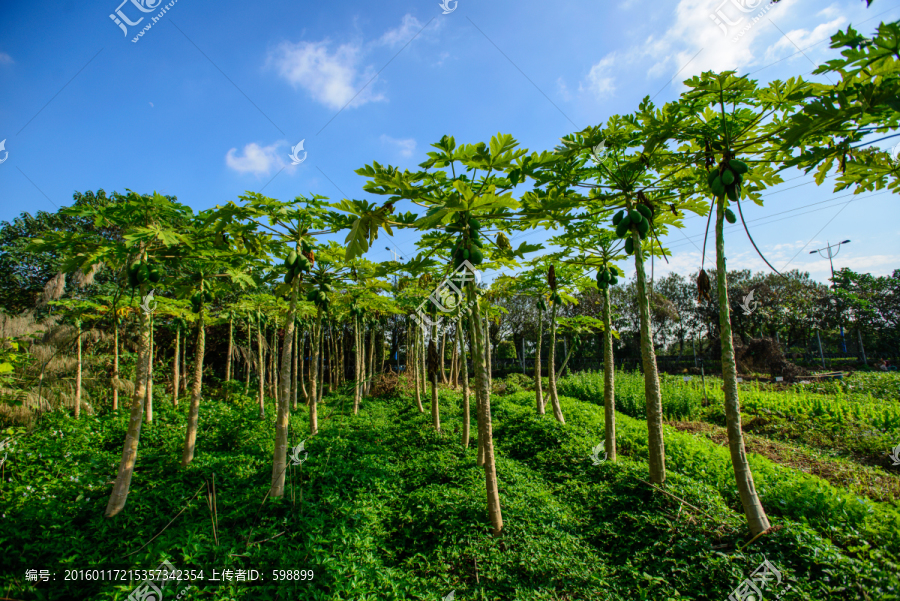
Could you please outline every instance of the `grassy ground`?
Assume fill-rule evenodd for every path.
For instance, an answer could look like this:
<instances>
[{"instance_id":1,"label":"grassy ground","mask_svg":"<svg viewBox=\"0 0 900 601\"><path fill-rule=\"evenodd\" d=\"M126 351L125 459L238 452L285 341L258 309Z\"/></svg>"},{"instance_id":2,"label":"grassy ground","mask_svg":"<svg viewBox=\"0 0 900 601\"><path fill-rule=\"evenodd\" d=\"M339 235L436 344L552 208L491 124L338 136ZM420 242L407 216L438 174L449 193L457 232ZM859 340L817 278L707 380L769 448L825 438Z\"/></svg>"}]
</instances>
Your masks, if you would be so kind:
<instances>
[{"instance_id":1,"label":"grassy ground","mask_svg":"<svg viewBox=\"0 0 900 601\"><path fill-rule=\"evenodd\" d=\"M562 397L566 426L533 414L532 392L492 397L504 535L492 538L486 514L483 470L475 466L475 446L460 448L460 395L441 390L443 436L435 434L409 398L364 401L359 416L347 415L353 399L333 395L320 408L320 435L308 439L308 421L302 410L291 417L291 445L305 440L306 462L289 470L288 495L281 499L265 498L270 480L274 428L272 403L261 422L249 397L203 403L196 459L188 469L178 467L186 414L158 398L154 425L144 426L137 466L125 511L111 520L102 517L120 454L126 415L101 414L76 420L61 414L46 414L31 432L18 433L4 469L0 500L0 544L5 551L0 574L0 596L13 599L127 599L137 582L65 581L66 569L154 569L166 558L179 570L202 570L205 579L166 588L182 599L443 599L453 590L457 600L724 599L766 559L783 573L784 582L766 589L766 598L788 590L785 599L899 599L900 514L889 504L855 497L848 490L758 455L749 455L761 496L777 531L739 550L748 540L726 451L712 439L666 427L667 496L646 484L646 423L619 413L620 462L595 464L588 455L602 439L603 409L594 402ZM209 582L214 570L257 570L258 580ZM48 570L56 581L26 581L27 569ZM206 491L215 475L217 529ZM302 570L313 570L312 581L286 580ZM285 571L276 583L272 571Z\"/></svg>"}]
</instances>

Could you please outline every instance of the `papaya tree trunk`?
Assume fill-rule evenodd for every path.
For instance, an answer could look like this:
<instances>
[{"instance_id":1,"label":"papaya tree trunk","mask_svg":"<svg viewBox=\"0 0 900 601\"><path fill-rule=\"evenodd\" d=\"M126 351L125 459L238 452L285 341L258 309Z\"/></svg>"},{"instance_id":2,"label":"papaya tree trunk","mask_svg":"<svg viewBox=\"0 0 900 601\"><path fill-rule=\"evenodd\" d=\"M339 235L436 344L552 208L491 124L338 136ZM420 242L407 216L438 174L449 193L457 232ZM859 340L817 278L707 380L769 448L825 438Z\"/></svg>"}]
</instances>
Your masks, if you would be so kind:
<instances>
[{"instance_id":1,"label":"papaya tree trunk","mask_svg":"<svg viewBox=\"0 0 900 601\"><path fill-rule=\"evenodd\" d=\"M264 396L265 374L265 366L263 352L263 341L264 341L261 329L261 321L257 315L257 335L258 357L258 395L259 419L264 419Z\"/></svg>"},{"instance_id":2,"label":"papaya tree trunk","mask_svg":"<svg viewBox=\"0 0 900 601\"><path fill-rule=\"evenodd\" d=\"M292 403L292 410L296 411L298 407L298 388L302 375L299 370L303 363L299 363L299 358L302 354L302 350L299 346L300 341L299 328L295 325L293 343L293 353L292 357L293 367L292 371L293 377L291 389Z\"/></svg>"},{"instance_id":3,"label":"papaya tree trunk","mask_svg":"<svg viewBox=\"0 0 900 601\"><path fill-rule=\"evenodd\" d=\"M422 404L422 397L419 382L421 375L421 365L419 359L419 347L421 346L420 339L422 335L422 328L417 325L413 327L413 335L414 339L413 346L414 357L415 397L418 409L420 413L424 413L424 408Z\"/></svg>"},{"instance_id":4,"label":"papaya tree trunk","mask_svg":"<svg viewBox=\"0 0 900 601\"><path fill-rule=\"evenodd\" d=\"M306 347L307 333L305 330L300 345L300 358L298 368L298 380L301 392L304 399L304 404L308 407L310 396L307 389L306 379L304 377L304 366L306 363ZM311 374L312 370L311 362L306 368L307 373ZM312 343L310 337L310 346Z\"/></svg>"},{"instance_id":5,"label":"papaya tree trunk","mask_svg":"<svg viewBox=\"0 0 900 601\"><path fill-rule=\"evenodd\" d=\"M173 404L176 408L178 405L179 388L180 376L180 350L181 342L180 337L181 329L180 326L176 328L176 335L173 366Z\"/></svg>"},{"instance_id":6,"label":"papaya tree trunk","mask_svg":"<svg viewBox=\"0 0 900 601\"><path fill-rule=\"evenodd\" d=\"M536 342L534 374L536 397L536 408L539 415L545 414L542 386L541 359L543 328L542 316L543 312L539 304L537 311L538 317L538 333Z\"/></svg>"},{"instance_id":7,"label":"papaya tree trunk","mask_svg":"<svg viewBox=\"0 0 900 601\"><path fill-rule=\"evenodd\" d=\"M737 381L737 375L730 317L730 307L728 298L726 264L724 249L723 223L725 214L724 200L718 203L716 226L717 280L722 366L723 388L725 395L725 413L730 453L739 494L748 522L751 535L755 536L767 530L770 525L756 491L752 474L747 458L743 439Z\"/></svg>"},{"instance_id":8,"label":"papaya tree trunk","mask_svg":"<svg viewBox=\"0 0 900 601\"><path fill-rule=\"evenodd\" d=\"M556 369L555 365L556 351L556 320L558 309L558 304L554 302L551 311L550 336L550 343L548 351L548 385L551 399L551 403L555 419L561 423L566 423L562 413L557 391L556 382Z\"/></svg>"},{"instance_id":9,"label":"papaya tree trunk","mask_svg":"<svg viewBox=\"0 0 900 601\"><path fill-rule=\"evenodd\" d=\"M294 328L299 285L299 278L295 278L292 285L291 297L289 314L286 322L280 369L280 392L277 405L276 430L272 475L270 494L273 498L283 496L285 479L288 431L290 412L290 397L292 357L292 342L294 338Z\"/></svg>"},{"instance_id":10,"label":"papaya tree trunk","mask_svg":"<svg viewBox=\"0 0 900 601\"><path fill-rule=\"evenodd\" d=\"M181 465L185 468L193 459L196 442L199 417L199 409L202 386L202 377L204 364L205 346L205 307L201 304L197 322L196 345L194 367L191 389L191 397L188 416L186 436Z\"/></svg>"},{"instance_id":11,"label":"papaya tree trunk","mask_svg":"<svg viewBox=\"0 0 900 601\"><path fill-rule=\"evenodd\" d=\"M487 369L488 383L488 390L492 390L492 347L490 337L490 329L488 317L485 317L483 323L484 331L485 349L486 347L485 356Z\"/></svg>"},{"instance_id":12,"label":"papaya tree trunk","mask_svg":"<svg viewBox=\"0 0 900 601\"><path fill-rule=\"evenodd\" d=\"M147 361L148 365L147 372L146 411L146 424L152 424L153 420L153 358L155 342L154 338L154 322L152 312L149 317L150 323L150 343Z\"/></svg>"},{"instance_id":13,"label":"papaya tree trunk","mask_svg":"<svg viewBox=\"0 0 900 601\"><path fill-rule=\"evenodd\" d=\"M648 430L648 459L651 482L661 485L665 480L665 463L664 440L662 425L662 411L661 394L654 347L647 286L644 262L639 232L631 231L634 249L640 320L640 335L642 362L644 374L646 407Z\"/></svg>"},{"instance_id":14,"label":"papaya tree trunk","mask_svg":"<svg viewBox=\"0 0 900 601\"><path fill-rule=\"evenodd\" d=\"M360 341L359 322L359 316L354 317L355 354L354 377L355 381L354 392L354 403L353 410L354 416L358 414L361 392L361 360L362 354Z\"/></svg>"},{"instance_id":15,"label":"papaya tree trunk","mask_svg":"<svg viewBox=\"0 0 900 601\"><path fill-rule=\"evenodd\" d=\"M375 363L374 358L375 354L376 332L374 328L371 328L369 332L369 353L368 368L364 374L364 392L367 397L371 392L372 382L374 381L375 369Z\"/></svg>"},{"instance_id":16,"label":"papaya tree trunk","mask_svg":"<svg viewBox=\"0 0 900 601\"><path fill-rule=\"evenodd\" d=\"M439 350L440 364L440 368L441 382L446 385L448 382L444 364L446 349L446 329L442 333L441 345Z\"/></svg>"},{"instance_id":17,"label":"papaya tree trunk","mask_svg":"<svg viewBox=\"0 0 900 601\"><path fill-rule=\"evenodd\" d=\"M112 407L113 411L118 411L118 390L119 368L119 328L118 317L114 316L114 352L113 367L112 382L113 386L112 395Z\"/></svg>"},{"instance_id":18,"label":"papaya tree trunk","mask_svg":"<svg viewBox=\"0 0 900 601\"><path fill-rule=\"evenodd\" d=\"M613 339L610 316L611 310L609 291L607 287L603 292L602 318L604 325L603 339L604 343L604 402L605 424L605 450L608 460L615 461L617 457L616 440L615 401L614 389L615 381L613 349Z\"/></svg>"},{"instance_id":19,"label":"papaya tree trunk","mask_svg":"<svg viewBox=\"0 0 900 601\"><path fill-rule=\"evenodd\" d=\"M229 315L228 345L227 348L226 376L225 378L226 382L230 381L232 377L232 364L233 342L233 316Z\"/></svg>"},{"instance_id":20,"label":"papaya tree trunk","mask_svg":"<svg viewBox=\"0 0 900 601\"><path fill-rule=\"evenodd\" d=\"M503 528L503 523L500 503L494 451L492 439L492 429L487 371L487 367L485 359L485 342L482 328L480 327L482 318L479 303L475 290L474 283L470 281L467 285L469 298L474 299L471 324L473 348L472 353L474 364L475 385L477 402L479 441L484 450L484 471L488 513L492 526L492 534L496 536L500 534Z\"/></svg>"},{"instance_id":21,"label":"papaya tree trunk","mask_svg":"<svg viewBox=\"0 0 900 601\"><path fill-rule=\"evenodd\" d=\"M440 412L437 386L438 370L438 353L436 341L436 326L432 326L432 332L428 347L428 373L431 385L431 410L433 426L436 432L440 433Z\"/></svg>"},{"instance_id":22,"label":"papaya tree trunk","mask_svg":"<svg viewBox=\"0 0 900 601\"><path fill-rule=\"evenodd\" d=\"M322 327L322 312L321 307L317 307L317 315L312 336L312 347L310 368L309 372L310 386L309 414L310 434L313 435L317 434L318 428L317 410L318 394L317 389L320 339Z\"/></svg>"},{"instance_id":23,"label":"papaya tree trunk","mask_svg":"<svg viewBox=\"0 0 900 601\"><path fill-rule=\"evenodd\" d=\"M490 394L490 388L486 376L483 381L478 379L479 368L475 364L477 352L481 352L480 358L481 362L480 368L483 373L487 371L486 364L484 358L484 346L477 346L475 332L477 331L482 336L481 340L483 341L483 333L482 324L480 318L476 318L473 311L470 315L470 336L471 352L473 360L473 368L476 416L476 466L484 466L485 459L483 441L482 418L481 408L483 396L481 393L481 386L485 386L486 394Z\"/></svg>"},{"instance_id":24,"label":"papaya tree trunk","mask_svg":"<svg viewBox=\"0 0 900 601\"><path fill-rule=\"evenodd\" d=\"M76 321L77 334L76 345L77 349L76 364L75 389L74 414L75 419L79 419L80 415L82 388L82 323L80 319Z\"/></svg>"},{"instance_id":25,"label":"papaya tree trunk","mask_svg":"<svg viewBox=\"0 0 900 601\"><path fill-rule=\"evenodd\" d=\"M244 394L247 395L249 391L251 368L250 354L252 351L252 324L250 320L249 311L247 317L247 351L245 375Z\"/></svg>"},{"instance_id":26,"label":"papaya tree trunk","mask_svg":"<svg viewBox=\"0 0 900 601\"><path fill-rule=\"evenodd\" d=\"M460 348L459 359L459 369L462 373L463 417L462 445L464 449L468 449L470 440L470 411L468 371L465 344L463 336L463 327L464 319L461 315L457 324L457 344Z\"/></svg>"},{"instance_id":27,"label":"papaya tree trunk","mask_svg":"<svg viewBox=\"0 0 900 601\"><path fill-rule=\"evenodd\" d=\"M130 414L117 475L104 515L108 518L117 515L124 507L128 494L137 456L143 415L147 376L145 359L149 349L149 321L145 313L139 312L139 333L134 392L131 401ZM147 294L147 287L145 283L141 287L142 296Z\"/></svg>"},{"instance_id":28,"label":"papaya tree trunk","mask_svg":"<svg viewBox=\"0 0 900 601\"><path fill-rule=\"evenodd\" d=\"M458 373L459 365L458 367L459 341L459 331L457 326L453 339L452 346L453 344L452 350L450 374L449 381L450 385L455 388L458 386Z\"/></svg>"}]
</instances>

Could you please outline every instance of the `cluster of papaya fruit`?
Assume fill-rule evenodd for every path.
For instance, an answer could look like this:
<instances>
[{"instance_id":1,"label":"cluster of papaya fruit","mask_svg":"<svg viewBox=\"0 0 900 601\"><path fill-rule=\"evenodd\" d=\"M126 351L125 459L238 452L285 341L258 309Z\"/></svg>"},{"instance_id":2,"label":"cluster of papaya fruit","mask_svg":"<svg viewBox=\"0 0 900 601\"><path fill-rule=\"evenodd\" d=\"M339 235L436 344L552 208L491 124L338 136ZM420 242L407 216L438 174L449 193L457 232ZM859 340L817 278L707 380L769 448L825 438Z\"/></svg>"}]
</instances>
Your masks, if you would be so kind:
<instances>
[{"instance_id":1,"label":"cluster of papaya fruit","mask_svg":"<svg viewBox=\"0 0 900 601\"><path fill-rule=\"evenodd\" d=\"M331 295L335 290L330 276L327 276L320 280L318 284L307 293L306 300L313 303L327 311L329 309L331 300Z\"/></svg>"},{"instance_id":2,"label":"cluster of papaya fruit","mask_svg":"<svg viewBox=\"0 0 900 601\"><path fill-rule=\"evenodd\" d=\"M737 202L740 192L740 188L744 178L744 175L748 173L749 169L746 163L736 159L730 159L721 163L718 167L710 172L708 178L708 183L713 194L718 198L726 197L733 202ZM736 217L732 211L726 208L725 211L725 217L728 222L732 224L736 223Z\"/></svg>"},{"instance_id":3,"label":"cluster of papaya fruit","mask_svg":"<svg viewBox=\"0 0 900 601\"><path fill-rule=\"evenodd\" d=\"M159 283L162 277L162 273L157 266L151 266L141 260L129 266L126 271L130 287L134 288L145 283Z\"/></svg>"},{"instance_id":4,"label":"cluster of papaya fruit","mask_svg":"<svg viewBox=\"0 0 900 601\"><path fill-rule=\"evenodd\" d=\"M641 240L643 240L649 232L653 221L653 212L650 207L639 203L634 210L622 209L613 216L612 224L616 227L616 235L620 238L625 238L625 248L626 254L631 255L634 251L634 244L631 232L636 230Z\"/></svg>"},{"instance_id":5,"label":"cluster of papaya fruit","mask_svg":"<svg viewBox=\"0 0 900 601\"><path fill-rule=\"evenodd\" d=\"M563 303L563 300L561 296L557 291L553 291L549 297L551 302L558 305Z\"/></svg>"},{"instance_id":6,"label":"cluster of papaya fruit","mask_svg":"<svg viewBox=\"0 0 900 601\"><path fill-rule=\"evenodd\" d=\"M616 285L618 282L618 276L623 274L614 266L604 266L599 269L596 277L598 288L602 290L606 289L611 285Z\"/></svg>"},{"instance_id":7,"label":"cluster of papaya fruit","mask_svg":"<svg viewBox=\"0 0 900 601\"><path fill-rule=\"evenodd\" d=\"M361 306L353 305L350 309L349 313L350 317L357 318L364 318L366 312Z\"/></svg>"},{"instance_id":8,"label":"cluster of papaya fruit","mask_svg":"<svg viewBox=\"0 0 900 601\"><path fill-rule=\"evenodd\" d=\"M197 291L191 296L190 301L192 305L192 308L195 313L199 313L204 302L205 303L211 303L215 297L209 289Z\"/></svg>"},{"instance_id":9,"label":"cluster of papaya fruit","mask_svg":"<svg viewBox=\"0 0 900 601\"><path fill-rule=\"evenodd\" d=\"M453 248L452 254L454 270L467 260L475 266L482 264L484 258L482 250L483 246L479 231L481 226L477 219L468 219L464 213L459 213L457 219L446 227L446 231L460 233Z\"/></svg>"}]
</instances>

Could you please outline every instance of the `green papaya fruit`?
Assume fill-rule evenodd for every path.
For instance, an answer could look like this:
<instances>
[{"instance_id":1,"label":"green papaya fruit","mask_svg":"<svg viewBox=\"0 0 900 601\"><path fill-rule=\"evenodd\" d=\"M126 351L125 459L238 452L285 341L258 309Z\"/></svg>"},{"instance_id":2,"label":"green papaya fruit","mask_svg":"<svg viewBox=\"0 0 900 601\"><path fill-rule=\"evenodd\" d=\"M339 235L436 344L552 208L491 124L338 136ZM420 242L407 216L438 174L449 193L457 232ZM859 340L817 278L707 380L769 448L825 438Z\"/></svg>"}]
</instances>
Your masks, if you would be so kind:
<instances>
[{"instance_id":1,"label":"green papaya fruit","mask_svg":"<svg viewBox=\"0 0 900 601\"><path fill-rule=\"evenodd\" d=\"M284 283L288 284L294 279L294 275L291 269L288 269L284 276Z\"/></svg>"},{"instance_id":2,"label":"green papaya fruit","mask_svg":"<svg viewBox=\"0 0 900 601\"><path fill-rule=\"evenodd\" d=\"M624 210L620 210L613 216L612 223L614 226L618 226L625 216L625 212Z\"/></svg>"},{"instance_id":3,"label":"green papaya fruit","mask_svg":"<svg viewBox=\"0 0 900 601\"><path fill-rule=\"evenodd\" d=\"M632 224L632 220L630 214L626 214L626 215L620 223L619 226L621 226L627 228Z\"/></svg>"},{"instance_id":4,"label":"green papaya fruit","mask_svg":"<svg viewBox=\"0 0 900 601\"><path fill-rule=\"evenodd\" d=\"M467 260L470 258L471 254L469 250L467 249L463 249L462 254L462 258L463 260Z\"/></svg>"},{"instance_id":5,"label":"green papaya fruit","mask_svg":"<svg viewBox=\"0 0 900 601\"><path fill-rule=\"evenodd\" d=\"M722 182L725 186L729 186L733 184L735 179L734 177L734 173L728 169L722 172L721 178Z\"/></svg>"},{"instance_id":6,"label":"green papaya fruit","mask_svg":"<svg viewBox=\"0 0 900 601\"><path fill-rule=\"evenodd\" d=\"M480 265L483 261L483 256L480 250L474 247L470 254L470 262L474 265Z\"/></svg>"},{"instance_id":7,"label":"green papaya fruit","mask_svg":"<svg viewBox=\"0 0 900 601\"><path fill-rule=\"evenodd\" d=\"M742 174L736 174L735 177L735 184L742 184L744 178Z\"/></svg>"},{"instance_id":8,"label":"green papaya fruit","mask_svg":"<svg viewBox=\"0 0 900 601\"><path fill-rule=\"evenodd\" d=\"M208 303L213 301L213 297L212 293L208 290L204 291L203 296L204 300Z\"/></svg>"},{"instance_id":9,"label":"green papaya fruit","mask_svg":"<svg viewBox=\"0 0 900 601\"><path fill-rule=\"evenodd\" d=\"M718 171L714 169L714 170L710 171L708 175L708 184L711 188L715 179L718 175Z\"/></svg>"},{"instance_id":10,"label":"green papaya fruit","mask_svg":"<svg viewBox=\"0 0 900 601\"><path fill-rule=\"evenodd\" d=\"M316 295L317 291L315 290L309 290L311 291L307 292L306 297L307 302L314 302L316 298Z\"/></svg>"},{"instance_id":11,"label":"green papaya fruit","mask_svg":"<svg viewBox=\"0 0 900 601\"><path fill-rule=\"evenodd\" d=\"M149 274L148 278L151 283L158 283L161 279L162 274L158 268L154 267L149 269Z\"/></svg>"},{"instance_id":12,"label":"green papaya fruit","mask_svg":"<svg viewBox=\"0 0 900 601\"><path fill-rule=\"evenodd\" d=\"M644 205L637 205L637 209L645 219L650 220L652 219L652 213L650 208Z\"/></svg>"},{"instance_id":13,"label":"green papaya fruit","mask_svg":"<svg viewBox=\"0 0 900 601\"><path fill-rule=\"evenodd\" d=\"M733 185L726 188L726 193L729 199L733 202L737 202L738 198L736 187Z\"/></svg>"},{"instance_id":14,"label":"green papaya fruit","mask_svg":"<svg viewBox=\"0 0 900 601\"><path fill-rule=\"evenodd\" d=\"M628 226L623 222L618 223L620 224L616 228L616 237L622 238L626 236L628 231Z\"/></svg>"},{"instance_id":15,"label":"green papaya fruit","mask_svg":"<svg viewBox=\"0 0 900 601\"><path fill-rule=\"evenodd\" d=\"M642 238L646 236L649 231L650 227L650 223L647 219L643 219L638 226L638 231L641 237Z\"/></svg>"},{"instance_id":16,"label":"green papaya fruit","mask_svg":"<svg viewBox=\"0 0 900 601\"><path fill-rule=\"evenodd\" d=\"M618 281L617 277L612 277L610 280L609 284L611 285L615 285L619 282Z\"/></svg>"},{"instance_id":17,"label":"green papaya fruit","mask_svg":"<svg viewBox=\"0 0 900 601\"><path fill-rule=\"evenodd\" d=\"M476 219L471 219L469 222L469 226L472 231L476 232L480 230L481 226L480 222Z\"/></svg>"},{"instance_id":18,"label":"green papaya fruit","mask_svg":"<svg viewBox=\"0 0 900 601\"><path fill-rule=\"evenodd\" d=\"M297 251L291 250L286 259L285 263L287 267L292 267L296 262L298 258Z\"/></svg>"},{"instance_id":19,"label":"green papaya fruit","mask_svg":"<svg viewBox=\"0 0 900 601\"><path fill-rule=\"evenodd\" d=\"M720 187L724 186L724 183L722 181L722 176L716 171L713 172L716 174L712 181L711 188L715 192Z\"/></svg>"},{"instance_id":20,"label":"green papaya fruit","mask_svg":"<svg viewBox=\"0 0 900 601\"><path fill-rule=\"evenodd\" d=\"M625 244L624 248L627 255L631 255L634 251L634 247L633 238L630 237L625 240Z\"/></svg>"},{"instance_id":21,"label":"green papaya fruit","mask_svg":"<svg viewBox=\"0 0 900 601\"><path fill-rule=\"evenodd\" d=\"M642 218L641 213L636 210L632 210L628 213L632 224L637 225L639 224Z\"/></svg>"},{"instance_id":22,"label":"green papaya fruit","mask_svg":"<svg viewBox=\"0 0 900 601\"><path fill-rule=\"evenodd\" d=\"M750 170L747 164L741 161L736 159L729 160L729 165L733 171L737 174L741 175L746 173Z\"/></svg>"},{"instance_id":23,"label":"green papaya fruit","mask_svg":"<svg viewBox=\"0 0 900 601\"><path fill-rule=\"evenodd\" d=\"M725 219L731 224L735 224L737 220L735 215L731 209L726 208L725 211Z\"/></svg>"},{"instance_id":24,"label":"green papaya fruit","mask_svg":"<svg viewBox=\"0 0 900 601\"><path fill-rule=\"evenodd\" d=\"M138 269L136 274L137 280L141 285L149 281L150 273L148 266L144 263L141 263Z\"/></svg>"}]
</instances>

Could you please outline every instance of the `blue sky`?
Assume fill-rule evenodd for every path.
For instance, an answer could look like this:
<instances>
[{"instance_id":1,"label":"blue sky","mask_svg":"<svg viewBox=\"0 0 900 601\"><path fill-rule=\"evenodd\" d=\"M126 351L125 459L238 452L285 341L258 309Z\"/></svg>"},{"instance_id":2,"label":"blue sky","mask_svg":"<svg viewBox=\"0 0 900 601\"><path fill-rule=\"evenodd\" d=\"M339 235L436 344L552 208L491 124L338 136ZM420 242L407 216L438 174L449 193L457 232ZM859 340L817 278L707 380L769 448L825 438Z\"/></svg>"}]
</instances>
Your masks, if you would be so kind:
<instances>
[{"instance_id":1,"label":"blue sky","mask_svg":"<svg viewBox=\"0 0 900 601\"><path fill-rule=\"evenodd\" d=\"M205 2L178 0L135 42L131 41L167 4L159 0L106 0L86 4L4 3L0 28L0 134L9 155L0 166L0 220L70 204L73 191L97 190L171 193L198 211L235 199L248 189L282 200L307 193L375 200L361 191L364 180L352 171L374 161L414 170L432 144L448 133L460 143L486 141L497 132L510 133L528 150L551 150L563 135L635 110L642 97L655 95L658 104L675 98L684 89L680 82L701 71L735 69L764 82L807 73L832 54L826 39L850 23L869 34L879 21L900 19L900 0L876 0L868 10L860 0L785 0L751 22L767 6L763 0L743 0L747 13L736 9L741 0L644 0L544 2L449 2L447 15L436 0L416 2ZM775 266L808 270L816 279L828 278L828 261L808 252L830 241L853 240L839 254L835 264L881 275L900 267L896 200L885 193L847 197L801 177L772 190L763 207L750 206L745 213L757 244ZM658 275L672 270L685 274L699 267L704 219L694 218L667 239L674 255L669 265L656 265ZM733 229L727 237L728 268L765 268L741 230ZM399 230L393 239L380 236L368 258L389 260L387 245L410 257L416 233ZM291 166L291 148L303 140L307 159ZM717 12L735 24L726 35L709 16ZM135 25L122 30L109 16L118 10ZM543 241L548 234L532 231L519 240Z\"/></svg>"}]
</instances>

